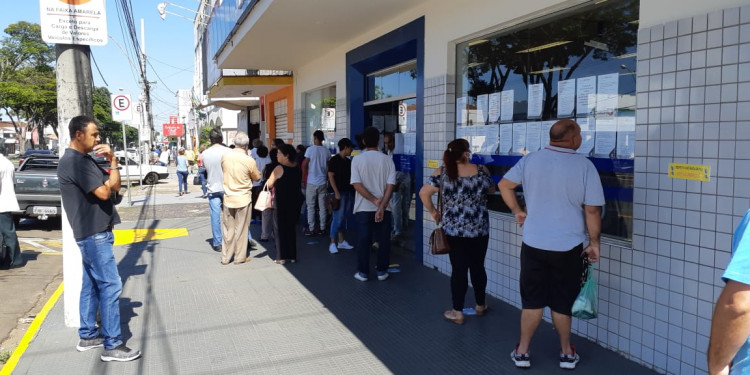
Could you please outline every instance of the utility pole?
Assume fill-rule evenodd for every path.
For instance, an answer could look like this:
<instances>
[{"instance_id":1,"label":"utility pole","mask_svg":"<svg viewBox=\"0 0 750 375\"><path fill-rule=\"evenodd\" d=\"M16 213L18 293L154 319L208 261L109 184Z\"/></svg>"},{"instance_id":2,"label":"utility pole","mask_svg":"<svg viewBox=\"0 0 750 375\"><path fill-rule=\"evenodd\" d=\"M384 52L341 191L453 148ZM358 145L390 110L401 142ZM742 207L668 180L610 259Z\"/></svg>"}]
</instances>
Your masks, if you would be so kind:
<instances>
[{"instance_id":1,"label":"utility pole","mask_svg":"<svg viewBox=\"0 0 750 375\"><path fill-rule=\"evenodd\" d=\"M59 153L61 157L69 146L70 140L68 125L71 119L76 116L85 115L93 118L93 79L90 56L90 46L84 45L56 44L56 66L59 138ZM83 272L81 254L74 237L73 232L63 206L62 219L63 271L65 289L64 298L64 319L67 327L80 327L79 302Z\"/></svg>"},{"instance_id":2,"label":"utility pole","mask_svg":"<svg viewBox=\"0 0 750 375\"><path fill-rule=\"evenodd\" d=\"M145 110L145 125L148 126L149 132L148 142L149 150L153 147L154 134L154 130L152 110L152 106L150 96L150 84L147 79L146 70L146 58L145 35L145 28L144 19L141 19L141 58L140 65L141 63L142 85Z\"/></svg>"}]
</instances>

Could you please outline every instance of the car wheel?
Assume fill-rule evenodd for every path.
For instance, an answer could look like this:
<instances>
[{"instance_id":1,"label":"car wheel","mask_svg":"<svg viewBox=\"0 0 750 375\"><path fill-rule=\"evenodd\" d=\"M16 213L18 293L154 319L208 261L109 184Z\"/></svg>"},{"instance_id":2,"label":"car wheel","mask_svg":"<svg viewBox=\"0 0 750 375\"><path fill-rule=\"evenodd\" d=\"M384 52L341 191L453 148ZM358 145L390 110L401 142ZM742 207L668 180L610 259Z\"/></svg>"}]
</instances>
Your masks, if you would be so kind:
<instances>
[{"instance_id":1,"label":"car wheel","mask_svg":"<svg viewBox=\"0 0 750 375\"><path fill-rule=\"evenodd\" d=\"M158 183L159 178L157 174L152 172L147 174L144 179L143 182L145 185L154 185Z\"/></svg>"}]
</instances>

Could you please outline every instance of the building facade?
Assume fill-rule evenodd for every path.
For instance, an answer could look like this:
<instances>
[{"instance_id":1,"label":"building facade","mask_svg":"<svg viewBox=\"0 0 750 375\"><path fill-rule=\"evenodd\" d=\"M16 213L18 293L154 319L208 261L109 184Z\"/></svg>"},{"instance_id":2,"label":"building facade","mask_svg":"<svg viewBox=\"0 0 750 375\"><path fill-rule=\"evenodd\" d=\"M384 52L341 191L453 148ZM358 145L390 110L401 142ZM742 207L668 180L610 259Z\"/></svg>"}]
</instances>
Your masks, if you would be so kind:
<instances>
[{"instance_id":1,"label":"building facade","mask_svg":"<svg viewBox=\"0 0 750 375\"><path fill-rule=\"evenodd\" d=\"M525 153L533 152L546 143L545 133L558 118L574 118L583 126L585 142L578 151L591 159L600 173L607 201L603 219L602 260L598 266L600 317L593 320L574 320L573 332L659 372L678 374L706 373L705 357L713 305L723 285L720 276L729 261L733 230L750 206L750 10L747 1L725 0L699 3L674 0L536 0L524 2L411 0L367 2L325 1L290 4L289 0L247 1L236 11L233 26L209 36L216 47L205 54L222 69L271 69L294 72L292 82L260 97L266 134L305 144L312 131L322 129L332 141L345 136L352 138L368 126L396 134L396 168L411 174L415 192L439 164L446 143L461 136L471 142L475 161L487 165L497 181ZM518 275L521 231L498 195L490 197L491 235L486 264L491 295L519 308ZM426 243L434 224L416 199L412 246L423 265L450 273L448 258L430 255ZM246 91L260 90L258 82L245 81L234 89Z\"/></svg>"}]
</instances>

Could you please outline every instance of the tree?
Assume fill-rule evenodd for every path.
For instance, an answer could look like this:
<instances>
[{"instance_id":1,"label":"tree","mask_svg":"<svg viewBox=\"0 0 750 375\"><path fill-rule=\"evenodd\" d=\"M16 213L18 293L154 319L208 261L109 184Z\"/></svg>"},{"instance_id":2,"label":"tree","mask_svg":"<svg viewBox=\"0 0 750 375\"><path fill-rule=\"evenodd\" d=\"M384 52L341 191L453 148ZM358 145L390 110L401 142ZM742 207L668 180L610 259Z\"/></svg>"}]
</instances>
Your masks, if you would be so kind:
<instances>
[{"instance_id":1,"label":"tree","mask_svg":"<svg viewBox=\"0 0 750 375\"><path fill-rule=\"evenodd\" d=\"M40 25L22 21L8 26L4 31L7 36L0 40L0 108L4 110L13 124L18 139L24 139L24 131L16 121L15 117L26 118L30 130L39 131L39 139L43 141L43 130L46 125L52 125L57 135L56 94L56 81L54 69L52 65L55 55L53 48L42 40ZM21 152L26 147L21 141Z\"/></svg>"}]
</instances>

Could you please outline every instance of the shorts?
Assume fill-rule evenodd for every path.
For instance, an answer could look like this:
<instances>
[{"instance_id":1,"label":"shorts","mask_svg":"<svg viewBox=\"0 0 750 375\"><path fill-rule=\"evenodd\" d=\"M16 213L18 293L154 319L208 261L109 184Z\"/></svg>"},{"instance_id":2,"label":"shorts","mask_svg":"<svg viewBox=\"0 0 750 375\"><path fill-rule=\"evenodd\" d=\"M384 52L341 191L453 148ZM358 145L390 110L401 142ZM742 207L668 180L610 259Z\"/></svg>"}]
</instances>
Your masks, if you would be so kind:
<instances>
[{"instance_id":1,"label":"shorts","mask_svg":"<svg viewBox=\"0 0 750 375\"><path fill-rule=\"evenodd\" d=\"M520 259L521 268L520 275L520 290L523 309L541 309L548 306L554 312L570 316L572 306L580 291L583 262L581 256L583 249L583 243L568 251L550 251L535 248L522 243Z\"/></svg>"}]
</instances>

